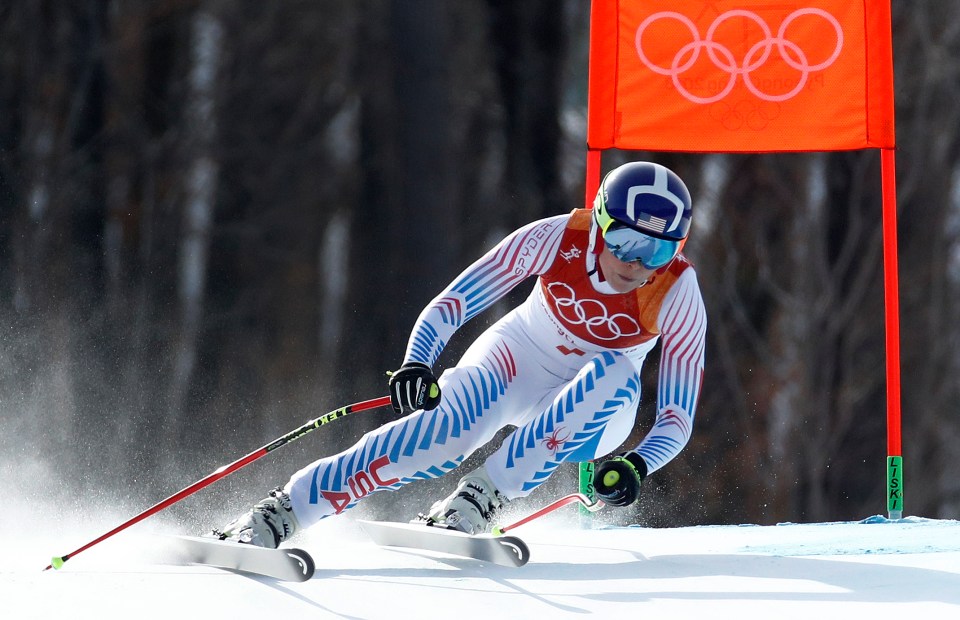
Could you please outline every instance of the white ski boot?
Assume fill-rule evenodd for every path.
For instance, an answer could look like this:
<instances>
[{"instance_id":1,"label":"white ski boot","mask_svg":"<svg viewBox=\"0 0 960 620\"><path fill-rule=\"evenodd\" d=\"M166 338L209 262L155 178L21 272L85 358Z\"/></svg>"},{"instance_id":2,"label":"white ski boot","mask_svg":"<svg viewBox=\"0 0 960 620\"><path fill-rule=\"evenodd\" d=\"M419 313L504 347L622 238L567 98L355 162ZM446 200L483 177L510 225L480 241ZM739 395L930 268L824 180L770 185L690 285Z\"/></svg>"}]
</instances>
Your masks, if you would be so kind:
<instances>
[{"instance_id":1,"label":"white ski boot","mask_svg":"<svg viewBox=\"0 0 960 620\"><path fill-rule=\"evenodd\" d=\"M499 492L489 478L483 466L475 471L462 478L456 490L448 497L435 503L430 509L427 520L449 528L458 530L472 535L490 532L494 516L509 500Z\"/></svg>"},{"instance_id":2,"label":"white ski boot","mask_svg":"<svg viewBox=\"0 0 960 620\"><path fill-rule=\"evenodd\" d=\"M277 548L281 542L290 538L300 527L293 512L290 497L280 487L270 492L269 496L255 505L251 511L244 514L220 530L214 530L214 534L222 540L229 540L269 548Z\"/></svg>"}]
</instances>

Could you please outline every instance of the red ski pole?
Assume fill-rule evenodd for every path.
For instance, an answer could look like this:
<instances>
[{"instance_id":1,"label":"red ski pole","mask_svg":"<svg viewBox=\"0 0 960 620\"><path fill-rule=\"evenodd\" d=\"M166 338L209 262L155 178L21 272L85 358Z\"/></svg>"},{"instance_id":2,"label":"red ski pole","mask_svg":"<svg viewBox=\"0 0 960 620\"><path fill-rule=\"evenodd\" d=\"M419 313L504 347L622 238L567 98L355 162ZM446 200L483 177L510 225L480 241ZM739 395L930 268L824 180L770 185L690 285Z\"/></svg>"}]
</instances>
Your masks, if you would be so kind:
<instances>
[{"instance_id":1,"label":"red ski pole","mask_svg":"<svg viewBox=\"0 0 960 620\"><path fill-rule=\"evenodd\" d=\"M53 558L50 564L44 570L61 568L65 562L74 556L158 512L182 500L216 481L225 477L274 450L298 439L304 435L328 423L353 413L384 406L390 403L390 397L386 396L345 406L327 413L309 422L264 446L233 462L219 468L207 476L135 516L106 533L70 553Z\"/></svg>"},{"instance_id":2,"label":"red ski pole","mask_svg":"<svg viewBox=\"0 0 960 620\"><path fill-rule=\"evenodd\" d=\"M531 514L513 523L506 526L498 527L493 528L493 533L496 537L509 531L552 512L560 508L573 503L578 503L582 504L584 508L590 512L595 512L603 508L604 504L601 500L592 501L584 495L579 493L575 493L561 498L553 502Z\"/></svg>"}]
</instances>

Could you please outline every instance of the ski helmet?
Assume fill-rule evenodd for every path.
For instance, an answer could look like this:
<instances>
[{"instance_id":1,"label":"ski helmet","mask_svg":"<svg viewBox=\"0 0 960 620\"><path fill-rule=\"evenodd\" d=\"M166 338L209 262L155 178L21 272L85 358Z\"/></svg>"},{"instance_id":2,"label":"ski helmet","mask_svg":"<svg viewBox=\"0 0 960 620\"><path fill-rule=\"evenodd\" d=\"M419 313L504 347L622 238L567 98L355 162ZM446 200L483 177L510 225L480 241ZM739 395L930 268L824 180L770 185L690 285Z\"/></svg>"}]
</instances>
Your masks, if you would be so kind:
<instances>
[{"instance_id":1,"label":"ski helmet","mask_svg":"<svg viewBox=\"0 0 960 620\"><path fill-rule=\"evenodd\" d=\"M612 254L624 262L639 261L647 268L656 269L668 264L680 251L689 232L692 211L690 194L682 180L674 173L662 165L649 162L635 162L622 165L609 172L603 179L594 204L594 218L605 243Z\"/></svg>"}]
</instances>

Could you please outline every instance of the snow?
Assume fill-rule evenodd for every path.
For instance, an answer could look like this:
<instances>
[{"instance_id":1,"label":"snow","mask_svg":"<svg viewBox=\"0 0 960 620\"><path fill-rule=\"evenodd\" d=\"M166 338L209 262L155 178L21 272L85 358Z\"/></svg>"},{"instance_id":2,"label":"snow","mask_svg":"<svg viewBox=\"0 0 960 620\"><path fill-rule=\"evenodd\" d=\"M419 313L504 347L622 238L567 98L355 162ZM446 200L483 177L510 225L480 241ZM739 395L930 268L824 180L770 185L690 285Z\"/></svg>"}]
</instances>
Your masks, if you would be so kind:
<instances>
[{"instance_id":1,"label":"snow","mask_svg":"<svg viewBox=\"0 0 960 620\"><path fill-rule=\"evenodd\" d=\"M718 619L740 617L815 619L897 617L907 614L922 619L960 618L960 522L911 517L894 521L877 516L854 522L754 526L708 526L661 529L638 527L581 528L570 508L513 531L530 544L532 559L523 568L504 568L426 552L378 548L368 540L350 516L322 521L294 541L314 555L318 572L306 583L283 583L204 567L151 564L148 553L159 544L159 526L142 523L69 560L60 571L41 571L52 556L67 553L111 528L65 526L32 535L9 509L0 540L0 616L7 618L245 618L536 618L625 617Z\"/></svg>"}]
</instances>

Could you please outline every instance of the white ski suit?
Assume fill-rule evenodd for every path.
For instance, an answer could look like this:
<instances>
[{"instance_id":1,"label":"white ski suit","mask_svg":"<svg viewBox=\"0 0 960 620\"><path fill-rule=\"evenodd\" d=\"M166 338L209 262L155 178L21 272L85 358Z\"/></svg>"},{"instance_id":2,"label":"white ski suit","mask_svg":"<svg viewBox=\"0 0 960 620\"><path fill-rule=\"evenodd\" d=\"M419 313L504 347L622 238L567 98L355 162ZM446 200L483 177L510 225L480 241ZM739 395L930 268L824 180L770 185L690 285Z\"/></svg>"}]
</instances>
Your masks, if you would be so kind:
<instances>
[{"instance_id":1,"label":"white ski suit","mask_svg":"<svg viewBox=\"0 0 960 620\"><path fill-rule=\"evenodd\" d=\"M372 492L398 488L414 480L439 477L451 471L508 424L517 427L484 463L492 483L510 500L527 495L563 463L593 460L617 449L633 430L641 391L640 372L646 355L662 337L656 416L650 431L635 449L651 474L677 455L690 438L702 376L706 323L705 310L693 267L681 254L634 292L617 294L604 280L597 263L598 245L603 243L590 225L591 211L579 209L569 214L543 219L516 230L459 276L423 310L410 336L404 362L422 362L432 367L456 330L531 275L540 279L527 299L483 333L456 364L440 376L441 401L437 409L412 413L366 434L357 444L342 453L318 460L296 473L285 487L302 527L347 509Z\"/></svg>"}]
</instances>

